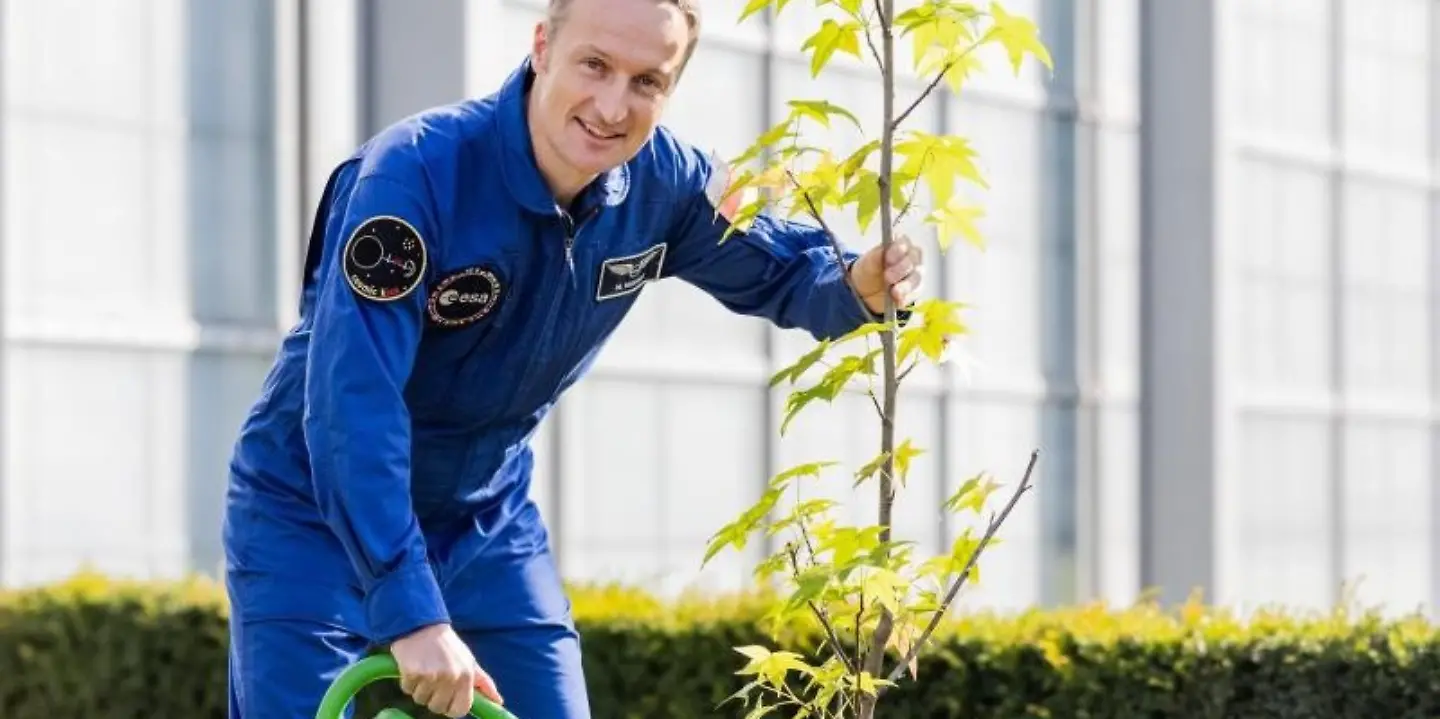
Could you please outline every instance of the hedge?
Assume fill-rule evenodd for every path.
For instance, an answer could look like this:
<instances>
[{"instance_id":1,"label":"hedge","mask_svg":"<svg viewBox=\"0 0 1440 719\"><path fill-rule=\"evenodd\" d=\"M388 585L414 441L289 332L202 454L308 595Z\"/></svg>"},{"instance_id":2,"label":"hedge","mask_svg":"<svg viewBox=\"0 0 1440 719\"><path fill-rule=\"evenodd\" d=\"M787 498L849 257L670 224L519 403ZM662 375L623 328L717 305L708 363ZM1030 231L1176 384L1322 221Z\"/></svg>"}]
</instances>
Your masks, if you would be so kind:
<instances>
[{"instance_id":1,"label":"hedge","mask_svg":"<svg viewBox=\"0 0 1440 719\"><path fill-rule=\"evenodd\" d=\"M920 665L919 679L888 695L881 716L992 719L1413 719L1440 716L1440 632L1421 618L1383 619L1372 613L1343 611L1311 616L1266 613L1244 620L1194 603L1169 613L1145 603L1115 610L1096 605L1004 615L974 613L945 625L933 650ZM0 594L0 718L51 719L58 717L225 717L226 612L222 588L202 579L168 583L113 582L91 574L51 586ZM656 719L744 716L739 703L720 703L740 686L738 644L770 643L754 598L689 599L665 603L626 588L574 588L573 599L584 643L595 718ZM382 683L362 695L360 716L371 717L382 704L395 704L419 717L432 717L400 698L393 683ZM814 638L800 626L791 638Z\"/></svg>"}]
</instances>

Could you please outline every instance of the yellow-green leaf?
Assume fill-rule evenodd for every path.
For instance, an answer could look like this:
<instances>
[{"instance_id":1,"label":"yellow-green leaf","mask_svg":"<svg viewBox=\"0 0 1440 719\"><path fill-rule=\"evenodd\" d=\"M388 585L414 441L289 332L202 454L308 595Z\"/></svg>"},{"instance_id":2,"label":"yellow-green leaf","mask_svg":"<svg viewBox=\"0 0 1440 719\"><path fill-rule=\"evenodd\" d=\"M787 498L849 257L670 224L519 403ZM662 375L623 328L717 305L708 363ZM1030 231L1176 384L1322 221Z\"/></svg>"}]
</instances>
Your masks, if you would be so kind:
<instances>
[{"instance_id":1,"label":"yellow-green leaf","mask_svg":"<svg viewBox=\"0 0 1440 719\"><path fill-rule=\"evenodd\" d=\"M1014 72L1018 73L1025 54L1030 54L1035 57L1048 68L1053 70L1053 62L1047 48L1040 40L1037 26L1030 20L1021 16L1009 14L1000 2L991 2L990 12L993 19L996 36L1004 47Z\"/></svg>"},{"instance_id":2,"label":"yellow-green leaf","mask_svg":"<svg viewBox=\"0 0 1440 719\"><path fill-rule=\"evenodd\" d=\"M864 324L834 342L840 344L885 331L891 327L890 323L873 321Z\"/></svg>"},{"instance_id":3,"label":"yellow-green leaf","mask_svg":"<svg viewBox=\"0 0 1440 719\"><path fill-rule=\"evenodd\" d=\"M749 0L738 18L737 23L743 22L749 17L773 5L775 8L775 15L778 17L791 0Z\"/></svg>"},{"instance_id":4,"label":"yellow-green leaf","mask_svg":"<svg viewBox=\"0 0 1440 719\"><path fill-rule=\"evenodd\" d=\"M831 19L826 19L818 30L806 40L801 49L813 51L810 69L813 77L817 77L836 52L848 53L860 59L860 33L863 29L859 22L851 21L841 23Z\"/></svg>"},{"instance_id":5,"label":"yellow-green leaf","mask_svg":"<svg viewBox=\"0 0 1440 719\"><path fill-rule=\"evenodd\" d=\"M931 201L937 206L943 207L951 204L956 178L963 178L980 187L987 188L988 184L975 162L976 152L965 138L952 135L937 135L920 131L909 131L905 138L895 145L895 152L904 159L897 171L912 177L921 177L928 187L932 195Z\"/></svg>"},{"instance_id":6,"label":"yellow-green leaf","mask_svg":"<svg viewBox=\"0 0 1440 719\"><path fill-rule=\"evenodd\" d=\"M935 363L942 362L951 337L965 333L968 329L958 315L964 304L938 299L928 299L915 304L912 319L913 324L901 333L898 350L899 360L904 361L918 350ZM913 315L918 315L919 322L914 321Z\"/></svg>"},{"instance_id":7,"label":"yellow-green leaf","mask_svg":"<svg viewBox=\"0 0 1440 719\"><path fill-rule=\"evenodd\" d=\"M897 573L886 569L877 568L872 570L866 575L862 585L862 593L867 603L885 607L892 612L899 612L901 608L901 599L906 593L909 583L905 578Z\"/></svg>"},{"instance_id":8,"label":"yellow-green leaf","mask_svg":"<svg viewBox=\"0 0 1440 719\"><path fill-rule=\"evenodd\" d=\"M906 484L912 460L916 457L924 453L924 450L912 446L911 440L907 439L895 449L895 465L897 474L900 479L902 486Z\"/></svg>"},{"instance_id":9,"label":"yellow-green leaf","mask_svg":"<svg viewBox=\"0 0 1440 719\"><path fill-rule=\"evenodd\" d=\"M976 72L983 68L982 62L973 54L955 56L947 61L948 69L945 70L945 81L954 94L959 95L963 92L965 82Z\"/></svg>"},{"instance_id":10,"label":"yellow-green leaf","mask_svg":"<svg viewBox=\"0 0 1440 719\"><path fill-rule=\"evenodd\" d=\"M881 452L854 473L855 481L853 486L857 487L881 471L890 455L886 452Z\"/></svg>"},{"instance_id":11,"label":"yellow-green leaf","mask_svg":"<svg viewBox=\"0 0 1440 719\"><path fill-rule=\"evenodd\" d=\"M952 201L945 206L932 211L926 218L927 222L935 225L937 229L937 241L943 251L947 251L957 237L963 237L969 244L984 250L985 244L984 238L975 221L984 216L984 209L978 206L964 204L959 201Z\"/></svg>"},{"instance_id":12,"label":"yellow-green leaf","mask_svg":"<svg viewBox=\"0 0 1440 719\"><path fill-rule=\"evenodd\" d=\"M863 168L870 155L879 149L881 144L880 140L872 140L865 143L842 162L840 168L841 176L848 181L853 179L853 176Z\"/></svg>"},{"instance_id":13,"label":"yellow-green leaf","mask_svg":"<svg viewBox=\"0 0 1440 719\"><path fill-rule=\"evenodd\" d=\"M842 202L847 204L854 203L858 228L862 233L866 232L873 221L879 209L881 198L879 183L879 173L866 169L860 169L855 180L842 198Z\"/></svg>"},{"instance_id":14,"label":"yellow-green leaf","mask_svg":"<svg viewBox=\"0 0 1440 719\"><path fill-rule=\"evenodd\" d=\"M771 480L769 486L773 488L783 488L793 479L804 477L818 477L824 469L837 465L837 462L826 460L806 463L794 466L779 473Z\"/></svg>"},{"instance_id":15,"label":"yellow-green leaf","mask_svg":"<svg viewBox=\"0 0 1440 719\"><path fill-rule=\"evenodd\" d=\"M966 480L946 501L944 505L947 511L956 512L966 509L971 509L978 514L983 511L984 506L990 497L1000 486L987 475L982 473Z\"/></svg>"},{"instance_id":16,"label":"yellow-green leaf","mask_svg":"<svg viewBox=\"0 0 1440 719\"><path fill-rule=\"evenodd\" d=\"M821 340L813 348L805 353L793 364L778 371L770 380L770 386L773 387L787 380L792 384L799 380L807 371L822 359L829 347L829 341Z\"/></svg>"},{"instance_id":17,"label":"yellow-green leaf","mask_svg":"<svg viewBox=\"0 0 1440 719\"><path fill-rule=\"evenodd\" d=\"M742 10L737 20L737 24L743 22L749 17L754 14L764 10L772 4L772 0L750 0Z\"/></svg>"},{"instance_id":18,"label":"yellow-green leaf","mask_svg":"<svg viewBox=\"0 0 1440 719\"><path fill-rule=\"evenodd\" d=\"M826 128L830 127L830 115L838 115L848 120L858 129L864 130L859 120L852 112L843 107L825 100L790 100L789 105L797 115L811 118Z\"/></svg>"},{"instance_id":19,"label":"yellow-green leaf","mask_svg":"<svg viewBox=\"0 0 1440 719\"><path fill-rule=\"evenodd\" d=\"M758 137L755 142L738 156L730 161L731 165L739 167L762 155L773 146L777 144L792 133L796 118L793 113L783 120L776 123L769 128Z\"/></svg>"}]
</instances>

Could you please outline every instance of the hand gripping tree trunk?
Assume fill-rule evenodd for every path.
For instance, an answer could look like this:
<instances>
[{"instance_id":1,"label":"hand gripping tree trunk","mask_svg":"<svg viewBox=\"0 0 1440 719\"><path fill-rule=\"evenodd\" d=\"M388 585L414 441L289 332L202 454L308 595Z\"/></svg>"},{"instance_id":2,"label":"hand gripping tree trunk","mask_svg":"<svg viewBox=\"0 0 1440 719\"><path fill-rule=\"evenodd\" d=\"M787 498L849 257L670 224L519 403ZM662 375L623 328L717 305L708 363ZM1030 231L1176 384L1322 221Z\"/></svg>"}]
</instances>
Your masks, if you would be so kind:
<instances>
[{"instance_id":1,"label":"hand gripping tree trunk","mask_svg":"<svg viewBox=\"0 0 1440 719\"><path fill-rule=\"evenodd\" d=\"M875 525L848 526L835 519L836 500L802 496L805 483L818 483L840 463L822 459L790 468L773 477L761 499L712 536L703 562L728 548L743 549L757 531L779 538L778 549L755 568L756 581L780 590L769 616L777 625L813 627L818 647L736 647L746 659L739 673L750 678L731 698L752 707L748 716L873 719L885 692L907 674L915 679L919 655L965 584L974 580L978 559L1028 488L1039 451L1032 453L1021 478L998 513L992 512L978 537L973 528L960 533L947 552L915 564L912 543L893 538L893 504L922 448L897 437L897 408L901 384L920 363L943 364L965 330L959 302L929 298L909 308L906 323L888 294L883 318L834 341L822 341L772 378L771 386L791 385L780 429L782 436L802 410L818 400L829 403L847 391L867 394L878 416L880 445L877 455L845 475L855 489L872 482L880 497ZM982 65L980 50L992 46L1016 74L1028 54L1050 68L1051 61L1033 23L999 4L922 0L897 15L894 0L750 0L739 20L765 13L773 19L795 2L810 2L824 16L800 50L809 56L811 76L818 76L840 54L873 63L881 78L879 131L869 133L853 111L823 99L791 99L788 114L732 162L739 171L724 198L737 208L733 231L741 233L760 211L809 216L832 237L826 212L853 213L862 234L878 221L881 247L889 249L905 216L917 206L921 187L929 194L925 223L933 227L942 253L959 237L982 249L984 241L975 223L983 211L957 194L957 183L987 188L971 145L963 136L930 134L904 125L944 82L956 94ZM836 120L851 123L868 140L848 154L802 142L802 127L808 121L828 130ZM944 505L948 512L982 514L999 485L984 473L962 481ZM911 43L914 73L929 80L921 94L897 112L897 42Z\"/></svg>"}]
</instances>

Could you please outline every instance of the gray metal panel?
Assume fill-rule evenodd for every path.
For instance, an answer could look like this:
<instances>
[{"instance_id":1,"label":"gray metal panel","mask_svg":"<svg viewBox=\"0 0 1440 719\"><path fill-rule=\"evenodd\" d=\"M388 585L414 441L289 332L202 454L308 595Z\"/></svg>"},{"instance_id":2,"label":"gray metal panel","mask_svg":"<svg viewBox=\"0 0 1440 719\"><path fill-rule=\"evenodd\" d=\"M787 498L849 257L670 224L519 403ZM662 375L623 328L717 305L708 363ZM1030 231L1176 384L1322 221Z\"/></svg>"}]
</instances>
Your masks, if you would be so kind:
<instances>
[{"instance_id":1,"label":"gray metal panel","mask_svg":"<svg viewBox=\"0 0 1440 719\"><path fill-rule=\"evenodd\" d=\"M1431 456L1429 465L1431 498L1429 547L1430 555L1430 616L1434 618L1440 605L1440 518L1440 423L1431 421ZM1431 224L1428 274L1432 308L1440 306L1435 300L1440 300L1440 233L1434 229L1440 222L1440 183L1432 182L1429 198ZM1432 179L1440 165L1440 73L1431 72L1429 76L1430 101L1429 105L1431 149L1430 160ZM1428 338L1431 364L1430 371L1432 408L1440 404L1440 350L1440 311L1431 310ZM1440 12L1431 12L1429 28L1429 44L1433 54L1440 45Z\"/></svg>"},{"instance_id":2,"label":"gray metal panel","mask_svg":"<svg viewBox=\"0 0 1440 719\"><path fill-rule=\"evenodd\" d=\"M4 299L4 293L0 291L0 587L6 586L8 581L10 561L5 527L13 526L7 519L11 510L9 498L8 478L5 469L7 421L8 390L5 380L8 370L8 351L9 345L5 319L7 312ZM7 162L5 122L9 105L6 86L4 82L8 43L2 42L7 28L5 16L10 0L0 0L0 168ZM3 169L0 170L0 278L4 278L6 270L5 261L7 253L5 226L6 188Z\"/></svg>"},{"instance_id":3,"label":"gray metal panel","mask_svg":"<svg viewBox=\"0 0 1440 719\"><path fill-rule=\"evenodd\" d=\"M1161 601L1183 601L1195 586L1211 587L1215 578L1214 526L1216 513L1217 374L1220 340L1216 295L1220 270L1217 264L1217 166L1218 54L1216 4L1205 0L1145 0L1141 8L1142 86L1142 292L1142 398L1141 407L1142 585L1158 589Z\"/></svg>"},{"instance_id":4,"label":"gray metal panel","mask_svg":"<svg viewBox=\"0 0 1440 719\"><path fill-rule=\"evenodd\" d=\"M404 117L431 106L449 103L461 98L465 88L465 0L426 0L422 4L411 0L362 0L360 56L362 89L361 136L367 136Z\"/></svg>"},{"instance_id":5,"label":"gray metal panel","mask_svg":"<svg viewBox=\"0 0 1440 719\"><path fill-rule=\"evenodd\" d=\"M1041 344L1047 385L1054 388L1081 387L1080 356L1086 341L1080 332L1081 314L1088 310L1078 297L1077 256L1080 250L1076 229L1079 114L1076 12L1073 0L1044 0L1036 17L1054 61L1054 72L1047 86L1048 97L1040 156L1046 168L1042 185L1035 189L1043 196L1040 242L1051 249L1040 254L1042 276L1040 310L1054 322L1044 322ZM1082 423L1079 392L1051 392L1041 417L1040 449L1046 460L1037 465L1036 481L1045 488L1035 496L1041 504L1041 603L1066 603L1076 599L1078 576L1077 496L1078 436Z\"/></svg>"},{"instance_id":6,"label":"gray metal panel","mask_svg":"<svg viewBox=\"0 0 1440 719\"><path fill-rule=\"evenodd\" d=\"M274 333L278 255L275 178L275 89L274 74L276 25L272 3L234 3L229 0L191 0L184 31L188 37L187 115L199 128L186 143L188 181L185 195L188 247L192 304L202 335L238 327L259 337ZM189 570L214 572L224 560L219 536L230 446L274 353L270 347L202 343L176 366L183 374L186 438L184 520L189 549ZM222 303L205 299L232 282L240 291ZM228 238L222 225L244 228Z\"/></svg>"}]
</instances>

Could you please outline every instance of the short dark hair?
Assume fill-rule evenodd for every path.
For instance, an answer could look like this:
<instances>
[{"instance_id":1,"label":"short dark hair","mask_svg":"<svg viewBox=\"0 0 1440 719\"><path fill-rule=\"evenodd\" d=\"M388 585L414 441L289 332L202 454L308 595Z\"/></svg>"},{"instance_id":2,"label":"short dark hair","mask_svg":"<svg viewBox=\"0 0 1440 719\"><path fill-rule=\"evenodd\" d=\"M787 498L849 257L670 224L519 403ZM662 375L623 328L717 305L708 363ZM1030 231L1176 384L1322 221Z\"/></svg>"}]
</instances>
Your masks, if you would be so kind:
<instances>
[{"instance_id":1,"label":"short dark hair","mask_svg":"<svg viewBox=\"0 0 1440 719\"><path fill-rule=\"evenodd\" d=\"M676 74L678 78L692 57L699 40L701 25L700 0L655 0L661 3L673 6L680 10L687 20L690 36L680 67ZM573 0L549 0L546 17L546 21L552 32L558 32Z\"/></svg>"}]
</instances>

